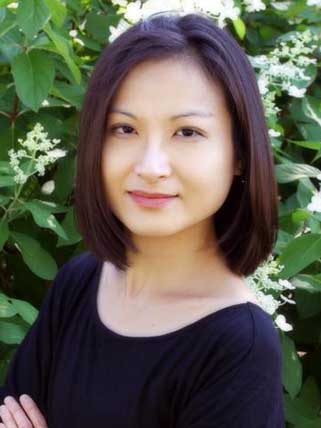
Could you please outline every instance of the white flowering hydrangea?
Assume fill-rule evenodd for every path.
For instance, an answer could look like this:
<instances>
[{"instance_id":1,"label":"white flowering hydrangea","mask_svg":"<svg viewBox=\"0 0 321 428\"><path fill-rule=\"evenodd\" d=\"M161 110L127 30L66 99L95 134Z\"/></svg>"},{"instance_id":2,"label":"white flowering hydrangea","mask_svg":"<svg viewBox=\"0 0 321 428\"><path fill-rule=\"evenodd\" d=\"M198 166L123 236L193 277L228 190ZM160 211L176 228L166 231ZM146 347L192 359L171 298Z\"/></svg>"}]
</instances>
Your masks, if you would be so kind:
<instances>
[{"instance_id":1,"label":"white flowering hydrangea","mask_svg":"<svg viewBox=\"0 0 321 428\"><path fill-rule=\"evenodd\" d=\"M295 300L288 298L293 295L291 293L288 297L281 293L296 288L290 281L280 279L277 281L271 279L271 275L276 275L283 269L283 265L280 265L274 260L271 254L266 261L262 265L257 268L253 274L245 278L248 286L253 291L260 306L270 315L275 314L278 308L286 303L295 304ZM285 317L277 315L274 321L279 328L285 331L292 330L292 326L286 323ZM281 300L279 300L270 293L278 294Z\"/></svg>"},{"instance_id":2,"label":"white flowering hydrangea","mask_svg":"<svg viewBox=\"0 0 321 428\"><path fill-rule=\"evenodd\" d=\"M298 98L302 98L306 92L306 88L300 88L295 85L295 80L304 80L309 81L310 77L305 74L305 70L308 65L317 63L317 59L308 57L318 47L314 42L320 39L308 29L303 32L296 32L287 42L281 41L278 46L267 55L261 55L253 57L249 56L249 59L253 67L259 69L258 84L267 117L279 113L280 109L275 105L276 91L277 86L283 91L287 91L288 95Z\"/></svg>"},{"instance_id":3,"label":"white flowering hydrangea","mask_svg":"<svg viewBox=\"0 0 321 428\"><path fill-rule=\"evenodd\" d=\"M124 8L123 17L119 22L117 27L111 26L110 33L109 42L111 42L131 25L154 14L165 12L175 11L175 13L183 15L189 13L195 13L199 12L211 15L217 22L218 26L222 28L226 25L226 19L230 19L234 20L240 16L241 12L240 8L236 6L234 0L218 0L214 1L210 0L148 0L144 2L140 0L129 3L125 1L111 0L114 5ZM247 0L244 5L249 12L262 9L262 2L257 0L252 1Z\"/></svg>"},{"instance_id":4,"label":"white flowering hydrangea","mask_svg":"<svg viewBox=\"0 0 321 428\"><path fill-rule=\"evenodd\" d=\"M8 152L10 159L10 165L16 174L14 177L15 182L19 184L23 184L27 181L28 177L32 175L36 172L40 176L44 175L46 166L55 162L59 158L66 156L66 151L55 147L61 141L58 139L51 140L47 138L48 132L43 132L44 128L40 123L37 123L32 131L27 133L27 138L23 141L20 137L18 141L23 148L26 148L15 151L11 148ZM22 158L31 160L30 165L35 169L27 172L26 174L20 167L20 162Z\"/></svg>"}]
</instances>

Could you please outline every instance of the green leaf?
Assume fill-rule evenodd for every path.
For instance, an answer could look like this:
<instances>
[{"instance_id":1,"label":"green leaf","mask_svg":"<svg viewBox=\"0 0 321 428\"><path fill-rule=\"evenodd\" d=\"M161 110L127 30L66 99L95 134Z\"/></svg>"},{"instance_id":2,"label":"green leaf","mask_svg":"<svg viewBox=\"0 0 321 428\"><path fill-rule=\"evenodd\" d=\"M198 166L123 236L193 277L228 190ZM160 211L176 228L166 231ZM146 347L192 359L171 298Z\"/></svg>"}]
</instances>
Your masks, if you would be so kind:
<instances>
[{"instance_id":1,"label":"green leaf","mask_svg":"<svg viewBox=\"0 0 321 428\"><path fill-rule=\"evenodd\" d=\"M279 274L282 279L285 279L294 275L301 271L312 263L317 260L321 257L321 234L306 234L298 237L292 240L285 248L280 256L280 264L284 265L284 269Z\"/></svg>"},{"instance_id":2,"label":"green leaf","mask_svg":"<svg viewBox=\"0 0 321 428\"><path fill-rule=\"evenodd\" d=\"M27 332L27 330L22 326L14 323L1 320L0 321L0 341L7 344L20 344Z\"/></svg>"},{"instance_id":3,"label":"green leaf","mask_svg":"<svg viewBox=\"0 0 321 428\"><path fill-rule=\"evenodd\" d=\"M11 298L10 299L11 301L13 306L16 310L19 315L29 324L32 325L35 321L38 315L38 310L32 306L29 302L17 299Z\"/></svg>"},{"instance_id":4,"label":"green leaf","mask_svg":"<svg viewBox=\"0 0 321 428\"><path fill-rule=\"evenodd\" d=\"M69 210L62 223L63 226L69 237L68 241L63 240L59 238L57 242L57 247L63 247L61 246L71 245L75 244L79 242L83 239L81 234L80 236L76 226L75 219L74 207L72 205Z\"/></svg>"},{"instance_id":5,"label":"green leaf","mask_svg":"<svg viewBox=\"0 0 321 428\"><path fill-rule=\"evenodd\" d=\"M4 205L3 206L7 204L10 200L10 197L8 196L0 195L0 205Z\"/></svg>"},{"instance_id":6,"label":"green leaf","mask_svg":"<svg viewBox=\"0 0 321 428\"><path fill-rule=\"evenodd\" d=\"M288 139L287 142L294 144L298 146L303 147L314 150L320 150L321 148L321 141L297 141Z\"/></svg>"},{"instance_id":7,"label":"green leaf","mask_svg":"<svg viewBox=\"0 0 321 428\"><path fill-rule=\"evenodd\" d=\"M290 422L296 428L300 427L301 428L321 428L320 426L318 427L311 425L315 420L313 417L314 412L312 412L309 403L297 397L292 400L289 395L285 393L284 400L284 405L286 421Z\"/></svg>"},{"instance_id":8,"label":"green leaf","mask_svg":"<svg viewBox=\"0 0 321 428\"><path fill-rule=\"evenodd\" d=\"M4 245L8 239L9 237L9 229L7 220L1 221L1 217L0 219L0 223L1 227L0 232L0 251L2 250Z\"/></svg>"},{"instance_id":9,"label":"green leaf","mask_svg":"<svg viewBox=\"0 0 321 428\"><path fill-rule=\"evenodd\" d=\"M17 17L17 21L20 26L27 37L30 41L36 33L41 30L50 17L50 12L48 8L43 0L24 0L18 2Z\"/></svg>"},{"instance_id":10,"label":"green leaf","mask_svg":"<svg viewBox=\"0 0 321 428\"><path fill-rule=\"evenodd\" d=\"M24 234L16 232L11 231L10 234L15 241L22 255L24 261L31 271L41 278L48 280L52 280L55 276L58 270L57 265L55 261L51 255L41 246L39 242L32 238Z\"/></svg>"},{"instance_id":11,"label":"green leaf","mask_svg":"<svg viewBox=\"0 0 321 428\"><path fill-rule=\"evenodd\" d=\"M8 174L12 174L13 172L12 168L9 162L7 161L0 161L0 173Z\"/></svg>"},{"instance_id":12,"label":"green leaf","mask_svg":"<svg viewBox=\"0 0 321 428\"><path fill-rule=\"evenodd\" d=\"M275 170L277 181L280 183L286 183L297 180L304 177L316 177L321 174L321 170L307 164L291 163L286 164L280 164L275 166Z\"/></svg>"},{"instance_id":13,"label":"green leaf","mask_svg":"<svg viewBox=\"0 0 321 428\"><path fill-rule=\"evenodd\" d=\"M22 53L15 58L12 64L12 72L14 77L17 93L19 97L25 105L30 107L34 111L38 112L42 102L46 98L53 83L55 74L54 64L50 57L41 51L33 50L28 53Z\"/></svg>"},{"instance_id":14,"label":"green leaf","mask_svg":"<svg viewBox=\"0 0 321 428\"><path fill-rule=\"evenodd\" d=\"M8 63L12 63L12 62L16 56L23 52L23 35L19 31L18 27L14 26L14 27L10 29L7 33L0 37L0 51L3 56L2 62Z\"/></svg>"},{"instance_id":15,"label":"green leaf","mask_svg":"<svg viewBox=\"0 0 321 428\"><path fill-rule=\"evenodd\" d=\"M68 240L68 237L65 232L63 228L56 219L54 215L52 214L49 206L45 207L45 205L40 203L36 200L32 200L24 203L24 207L31 212L34 220L39 226L53 230L60 237L65 240Z\"/></svg>"},{"instance_id":16,"label":"green leaf","mask_svg":"<svg viewBox=\"0 0 321 428\"><path fill-rule=\"evenodd\" d=\"M301 274L296 276L292 281L296 288L295 296L296 304L296 309L299 315L300 319L310 318L321 313L321 278L318 279L316 275Z\"/></svg>"},{"instance_id":17,"label":"green leaf","mask_svg":"<svg viewBox=\"0 0 321 428\"><path fill-rule=\"evenodd\" d=\"M1 38L8 32L13 28L16 26L16 17L11 13L7 11L6 12L6 16L4 20L0 23L0 38Z\"/></svg>"},{"instance_id":18,"label":"green leaf","mask_svg":"<svg viewBox=\"0 0 321 428\"><path fill-rule=\"evenodd\" d=\"M311 376L308 376L304 383L304 384L301 391L300 390L299 398L300 398L311 406L311 409L315 411L315 415L316 417L320 409L321 397L320 393L316 379Z\"/></svg>"},{"instance_id":19,"label":"green leaf","mask_svg":"<svg viewBox=\"0 0 321 428\"><path fill-rule=\"evenodd\" d=\"M309 178L303 178L299 181L297 189L296 196L301 208L306 208L307 206L310 202L314 191L315 191L315 187L314 186Z\"/></svg>"},{"instance_id":20,"label":"green leaf","mask_svg":"<svg viewBox=\"0 0 321 428\"><path fill-rule=\"evenodd\" d=\"M307 96L303 98L302 103L303 110L306 116L313 120L314 121L321 127L321 101L318 99L314 98L310 96Z\"/></svg>"},{"instance_id":21,"label":"green leaf","mask_svg":"<svg viewBox=\"0 0 321 428\"><path fill-rule=\"evenodd\" d=\"M239 37L239 38L243 40L245 36L246 32L246 27L243 20L239 17L232 21L235 30Z\"/></svg>"},{"instance_id":22,"label":"green leaf","mask_svg":"<svg viewBox=\"0 0 321 428\"><path fill-rule=\"evenodd\" d=\"M292 212L291 216L292 220L295 224L299 224L309 218L310 214L307 210L299 208Z\"/></svg>"},{"instance_id":23,"label":"green leaf","mask_svg":"<svg viewBox=\"0 0 321 428\"><path fill-rule=\"evenodd\" d=\"M59 0L44 0L46 4L50 11L52 18L52 20L57 27L62 27L65 20L66 19L67 11L65 4Z\"/></svg>"},{"instance_id":24,"label":"green leaf","mask_svg":"<svg viewBox=\"0 0 321 428\"><path fill-rule=\"evenodd\" d=\"M318 416L312 420L305 420L304 422L300 422L294 426L296 427L294 428L321 428L321 420L319 416Z\"/></svg>"},{"instance_id":25,"label":"green leaf","mask_svg":"<svg viewBox=\"0 0 321 428\"><path fill-rule=\"evenodd\" d=\"M17 314L17 312L13 305L10 303L8 298L4 293L0 293L0 318L8 318L13 316Z\"/></svg>"},{"instance_id":26,"label":"green leaf","mask_svg":"<svg viewBox=\"0 0 321 428\"><path fill-rule=\"evenodd\" d=\"M82 102L84 95L84 89L79 85L71 85L64 82L55 81L55 82L50 92L55 97L63 99L69 104L76 107L79 111L81 108Z\"/></svg>"},{"instance_id":27,"label":"green leaf","mask_svg":"<svg viewBox=\"0 0 321 428\"><path fill-rule=\"evenodd\" d=\"M78 67L73 60L71 56L70 49L71 49L70 45L66 39L62 36L55 32L48 23L47 23L44 29L48 35L55 45L58 53L64 58L73 75L78 85L81 81L81 75L80 71Z\"/></svg>"},{"instance_id":28,"label":"green leaf","mask_svg":"<svg viewBox=\"0 0 321 428\"><path fill-rule=\"evenodd\" d=\"M14 177L12 176L0 176L0 187L2 187L13 186L17 184L14 180Z\"/></svg>"},{"instance_id":29,"label":"green leaf","mask_svg":"<svg viewBox=\"0 0 321 428\"><path fill-rule=\"evenodd\" d=\"M292 339L287 336L288 335L283 334L281 339L281 343L283 359L282 368L283 370L282 374L283 384L285 388L289 393L292 399L299 393L302 383L302 365L299 359L296 351L295 344Z\"/></svg>"},{"instance_id":30,"label":"green leaf","mask_svg":"<svg viewBox=\"0 0 321 428\"><path fill-rule=\"evenodd\" d=\"M108 38L109 30L110 26L114 26L116 27L120 19L120 15L113 13L109 13L105 15L100 14L100 15L95 12L92 12L86 15L86 21L85 28L88 33L95 39L102 43L106 43Z\"/></svg>"},{"instance_id":31,"label":"green leaf","mask_svg":"<svg viewBox=\"0 0 321 428\"><path fill-rule=\"evenodd\" d=\"M284 402L285 406L286 420L291 423L295 424L295 428L321 428L321 420L319 415L320 405L320 394L317 382L312 376L308 376L306 379L298 397L291 399L286 393Z\"/></svg>"}]
</instances>

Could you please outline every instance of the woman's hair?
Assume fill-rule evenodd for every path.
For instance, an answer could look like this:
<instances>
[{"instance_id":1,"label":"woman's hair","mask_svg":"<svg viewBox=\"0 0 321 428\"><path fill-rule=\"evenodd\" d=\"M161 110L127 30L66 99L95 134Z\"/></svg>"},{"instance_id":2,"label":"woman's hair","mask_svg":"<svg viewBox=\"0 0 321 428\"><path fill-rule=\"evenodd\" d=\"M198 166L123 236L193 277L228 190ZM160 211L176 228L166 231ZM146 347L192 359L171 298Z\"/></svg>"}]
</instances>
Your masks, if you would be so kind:
<instances>
[{"instance_id":1,"label":"woman's hair","mask_svg":"<svg viewBox=\"0 0 321 428\"><path fill-rule=\"evenodd\" d=\"M190 13L181 16L177 14L155 14L133 25L104 48L90 78L81 111L75 185L75 210L78 227L87 247L98 259L110 261L123 271L130 266L127 257L127 250L137 251L127 228L112 212L104 190L101 162L107 119L112 99L128 72L139 63L150 59L189 58L197 62L205 73L214 81L221 83L233 122L233 143L236 155L243 167L243 175L235 175L228 195L222 206L213 216L213 225L218 242L230 269L238 275L249 276L271 253L277 236L278 224L278 191L274 171L274 165L263 106L254 71L244 51L229 32L220 28L208 17L200 13Z\"/></svg>"}]
</instances>

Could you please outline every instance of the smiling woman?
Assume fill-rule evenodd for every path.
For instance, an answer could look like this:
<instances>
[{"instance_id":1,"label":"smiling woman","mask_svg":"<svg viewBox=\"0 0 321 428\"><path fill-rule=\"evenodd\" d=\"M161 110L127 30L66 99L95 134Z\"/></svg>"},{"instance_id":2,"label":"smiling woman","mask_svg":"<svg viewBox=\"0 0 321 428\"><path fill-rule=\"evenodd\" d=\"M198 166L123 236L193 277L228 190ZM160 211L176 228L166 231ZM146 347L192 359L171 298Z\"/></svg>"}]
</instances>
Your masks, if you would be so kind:
<instances>
[{"instance_id":1,"label":"smiling woman","mask_svg":"<svg viewBox=\"0 0 321 428\"><path fill-rule=\"evenodd\" d=\"M12 360L1 396L27 394L37 403L50 428L104 428L284 428L282 384L282 356L279 339L271 318L257 303L244 281L272 251L277 231L277 188L264 113L254 72L244 52L228 32L219 28L208 18L199 14L180 16L163 14L141 21L123 33L103 51L90 79L81 114L75 195L75 207L79 229L89 250L74 257L60 269L39 313L38 318Z\"/></svg>"},{"instance_id":2,"label":"smiling woman","mask_svg":"<svg viewBox=\"0 0 321 428\"><path fill-rule=\"evenodd\" d=\"M215 241L221 250L230 269L240 275L249 275L268 257L275 242L278 225L277 206L277 187L272 156L263 108L254 72L245 54L228 32L219 28L208 18L200 14L191 14L183 16L156 16L131 27L104 50L91 77L83 106L80 130L75 197L77 221L88 247L99 259L107 259L123 271L129 267L131 253L141 252L135 234L152 235L158 230L157 236L173 233L206 218L203 225L215 230ZM154 210L152 215L134 205L125 192L133 189L153 192L180 193L179 198L165 210Z\"/></svg>"}]
</instances>

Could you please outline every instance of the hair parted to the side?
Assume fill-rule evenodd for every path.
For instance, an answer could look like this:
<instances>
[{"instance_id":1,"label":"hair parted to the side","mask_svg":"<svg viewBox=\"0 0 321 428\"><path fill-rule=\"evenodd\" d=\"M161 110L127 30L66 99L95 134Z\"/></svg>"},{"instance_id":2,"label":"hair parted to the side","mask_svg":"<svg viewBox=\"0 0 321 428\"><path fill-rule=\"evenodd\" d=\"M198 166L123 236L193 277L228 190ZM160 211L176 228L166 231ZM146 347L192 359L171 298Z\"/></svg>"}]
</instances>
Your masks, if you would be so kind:
<instances>
[{"instance_id":1,"label":"hair parted to the side","mask_svg":"<svg viewBox=\"0 0 321 428\"><path fill-rule=\"evenodd\" d=\"M78 144L75 189L75 209L77 225L87 247L98 259L110 261L123 271L129 266L126 254L128 249L137 251L126 227L112 212L105 194L101 169L101 159L106 127L106 120L113 97L127 73L140 62L151 59L167 59L171 57L188 57L197 61L205 73L222 86L233 121L233 142L237 158L241 160L244 174L235 176L229 193L223 205L213 216L213 226L221 249L231 270L238 275L249 276L270 255L277 238L278 222L278 189L274 171L273 157L260 93L254 71L244 51L228 31L220 28L208 17L202 13L176 14L163 13L151 16L133 25L104 48L90 78L81 111Z\"/></svg>"}]
</instances>

